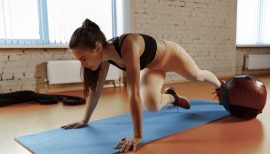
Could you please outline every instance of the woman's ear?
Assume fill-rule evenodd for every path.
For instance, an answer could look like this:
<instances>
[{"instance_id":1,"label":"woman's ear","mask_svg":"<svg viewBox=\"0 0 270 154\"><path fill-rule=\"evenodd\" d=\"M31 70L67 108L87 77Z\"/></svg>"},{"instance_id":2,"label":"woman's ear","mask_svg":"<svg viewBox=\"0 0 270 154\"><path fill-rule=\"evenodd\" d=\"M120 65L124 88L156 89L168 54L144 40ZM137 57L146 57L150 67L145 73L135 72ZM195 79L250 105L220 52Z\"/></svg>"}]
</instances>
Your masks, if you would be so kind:
<instances>
[{"instance_id":1,"label":"woman's ear","mask_svg":"<svg viewBox=\"0 0 270 154\"><path fill-rule=\"evenodd\" d=\"M102 50L102 46L100 42L96 41L95 46L95 51L97 52L101 52Z\"/></svg>"}]
</instances>

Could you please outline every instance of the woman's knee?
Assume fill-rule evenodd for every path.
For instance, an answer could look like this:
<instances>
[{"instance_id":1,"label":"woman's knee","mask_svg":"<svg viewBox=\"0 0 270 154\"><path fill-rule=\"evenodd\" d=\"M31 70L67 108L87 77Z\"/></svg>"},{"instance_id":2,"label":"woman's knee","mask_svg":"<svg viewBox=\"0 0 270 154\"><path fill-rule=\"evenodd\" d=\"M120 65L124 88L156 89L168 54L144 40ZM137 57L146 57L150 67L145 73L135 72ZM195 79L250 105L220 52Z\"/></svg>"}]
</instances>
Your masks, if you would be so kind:
<instances>
[{"instance_id":1,"label":"woman's knee","mask_svg":"<svg viewBox=\"0 0 270 154\"><path fill-rule=\"evenodd\" d=\"M159 111L159 105L158 104L160 103L158 99L154 98L148 98L150 97L143 99L143 101L145 105L145 107L146 107L148 111L153 112L155 112Z\"/></svg>"},{"instance_id":2,"label":"woman's knee","mask_svg":"<svg viewBox=\"0 0 270 154\"><path fill-rule=\"evenodd\" d=\"M201 82L205 80L205 70L200 70L196 78L197 81Z\"/></svg>"},{"instance_id":3,"label":"woman's knee","mask_svg":"<svg viewBox=\"0 0 270 154\"><path fill-rule=\"evenodd\" d=\"M147 106L146 104L146 109L151 112L155 112L159 111L159 107L155 104L151 104L151 106L149 103Z\"/></svg>"},{"instance_id":4,"label":"woman's knee","mask_svg":"<svg viewBox=\"0 0 270 154\"><path fill-rule=\"evenodd\" d=\"M202 82L205 80L205 76L207 72L205 71L207 70L201 70L197 71L198 72L191 74L193 75L190 75L189 79L193 81Z\"/></svg>"}]
</instances>

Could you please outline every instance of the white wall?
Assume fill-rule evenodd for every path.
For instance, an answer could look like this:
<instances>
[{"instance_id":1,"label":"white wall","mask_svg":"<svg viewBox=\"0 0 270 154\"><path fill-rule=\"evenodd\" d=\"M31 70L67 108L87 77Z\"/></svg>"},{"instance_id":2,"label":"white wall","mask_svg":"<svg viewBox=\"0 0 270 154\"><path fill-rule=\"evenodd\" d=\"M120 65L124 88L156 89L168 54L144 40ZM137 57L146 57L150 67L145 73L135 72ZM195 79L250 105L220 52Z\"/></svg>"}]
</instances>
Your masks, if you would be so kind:
<instances>
[{"instance_id":1,"label":"white wall","mask_svg":"<svg viewBox=\"0 0 270 154\"><path fill-rule=\"evenodd\" d=\"M235 74L236 56L236 47L235 43L236 29L236 0L131 0L131 32L146 33L158 38L173 41L179 43L194 59L200 68L209 70L219 76L230 76ZM177 80L181 79L179 76L173 73L167 73L167 80Z\"/></svg>"}]
</instances>

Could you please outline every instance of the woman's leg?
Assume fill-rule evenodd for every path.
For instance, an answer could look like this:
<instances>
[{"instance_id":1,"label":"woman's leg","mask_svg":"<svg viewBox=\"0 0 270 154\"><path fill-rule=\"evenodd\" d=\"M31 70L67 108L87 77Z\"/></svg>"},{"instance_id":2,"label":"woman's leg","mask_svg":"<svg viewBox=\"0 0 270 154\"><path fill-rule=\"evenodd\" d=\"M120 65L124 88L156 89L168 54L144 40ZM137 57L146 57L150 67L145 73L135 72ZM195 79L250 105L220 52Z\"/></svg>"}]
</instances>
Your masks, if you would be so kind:
<instances>
[{"instance_id":1,"label":"woman's leg","mask_svg":"<svg viewBox=\"0 0 270 154\"><path fill-rule=\"evenodd\" d=\"M141 97L143 102L145 106L148 110L153 112L158 111L164 106L169 103L170 103L174 102L174 98L172 95L168 94L161 94L161 90L165 79L165 73L166 72L153 70L146 68L145 69L141 71L141 88L140 93L141 91Z\"/></svg>"},{"instance_id":2,"label":"woman's leg","mask_svg":"<svg viewBox=\"0 0 270 154\"><path fill-rule=\"evenodd\" d=\"M165 52L169 52L169 57L168 55L167 60L165 59L166 63L165 66L166 70L174 71L175 72L181 75L187 79L192 81L205 82L209 83L215 87L216 89L220 87L221 85L220 81L218 79L214 74L207 70L201 70L194 61L191 57L180 45L170 42L166 41L166 45L169 49L170 50Z\"/></svg>"},{"instance_id":3,"label":"woman's leg","mask_svg":"<svg viewBox=\"0 0 270 154\"><path fill-rule=\"evenodd\" d=\"M178 62L180 67L179 74L180 72L184 75L183 76L190 80L194 81L205 82L212 84L216 89L220 87L221 85L221 84L217 77L211 72L207 70L201 70L194 61L191 57L181 46L177 45L177 48L176 57L180 59L181 60L176 62L177 64Z\"/></svg>"}]
</instances>

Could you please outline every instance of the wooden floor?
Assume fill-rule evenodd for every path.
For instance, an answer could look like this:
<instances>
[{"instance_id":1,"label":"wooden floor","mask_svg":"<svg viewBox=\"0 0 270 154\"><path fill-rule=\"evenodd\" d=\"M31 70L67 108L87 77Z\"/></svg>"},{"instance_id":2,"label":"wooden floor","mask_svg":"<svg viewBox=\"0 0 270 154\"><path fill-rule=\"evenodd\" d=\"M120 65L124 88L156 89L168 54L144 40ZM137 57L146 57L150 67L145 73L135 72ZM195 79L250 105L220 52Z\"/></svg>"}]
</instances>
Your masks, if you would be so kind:
<instances>
[{"instance_id":1,"label":"wooden floor","mask_svg":"<svg viewBox=\"0 0 270 154\"><path fill-rule=\"evenodd\" d=\"M270 100L268 96L266 105L264 111L255 119L247 121L242 121L233 117L229 117L212 123L197 127L181 133L146 144L138 150L138 154L158 154L162 153L167 154L179 153L186 154L195 154L199 153L216 154L270 154ZM85 105L73 107L69 106L65 106L61 103L54 105L41 105L34 103L29 103L27 104L23 104L0 108L0 154L29 154L29 152L16 142L14 140L15 137L56 128L69 123L83 119ZM93 115L92 120L100 119L112 116L128 113L127 93L125 88L105 88L99 103ZM165 86L174 86L180 94L191 99L208 99L213 100L214 96L212 93L213 89L209 85L198 83L188 83L180 83L168 84ZM270 91L270 75L268 76L257 77L266 84L268 92ZM64 94L78 96L83 96L81 91L61 93Z\"/></svg>"}]
</instances>

